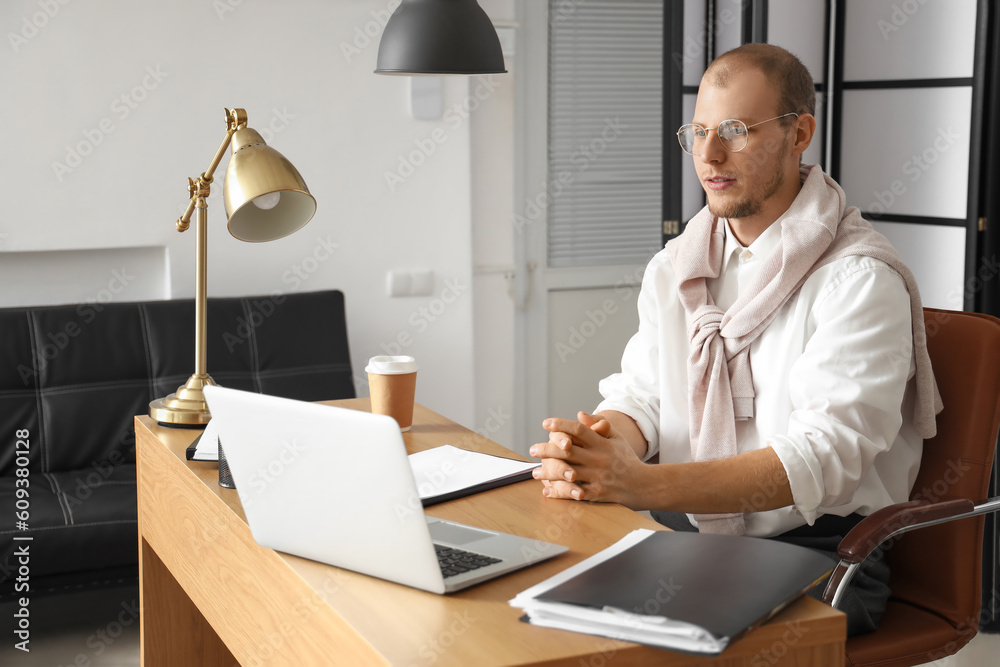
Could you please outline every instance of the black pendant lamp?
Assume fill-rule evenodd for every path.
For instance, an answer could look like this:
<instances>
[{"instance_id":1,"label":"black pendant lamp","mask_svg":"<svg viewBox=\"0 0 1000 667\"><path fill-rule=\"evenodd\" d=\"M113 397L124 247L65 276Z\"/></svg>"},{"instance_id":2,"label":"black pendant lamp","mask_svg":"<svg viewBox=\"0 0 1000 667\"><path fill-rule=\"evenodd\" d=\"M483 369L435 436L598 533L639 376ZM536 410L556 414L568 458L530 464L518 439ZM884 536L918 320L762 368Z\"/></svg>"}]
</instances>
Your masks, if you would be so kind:
<instances>
[{"instance_id":1,"label":"black pendant lamp","mask_svg":"<svg viewBox=\"0 0 1000 667\"><path fill-rule=\"evenodd\" d=\"M375 73L394 75L476 75L506 72L501 46L490 18L475 0L403 0L386 25L380 42Z\"/></svg>"}]
</instances>

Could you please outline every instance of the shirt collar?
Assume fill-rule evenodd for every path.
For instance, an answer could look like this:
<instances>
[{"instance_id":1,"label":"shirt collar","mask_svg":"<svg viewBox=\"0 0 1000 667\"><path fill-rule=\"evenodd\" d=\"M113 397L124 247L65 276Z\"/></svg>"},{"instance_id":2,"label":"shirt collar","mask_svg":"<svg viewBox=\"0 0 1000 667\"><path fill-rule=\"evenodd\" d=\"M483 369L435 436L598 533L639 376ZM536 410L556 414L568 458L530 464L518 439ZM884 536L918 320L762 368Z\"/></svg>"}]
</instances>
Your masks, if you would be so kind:
<instances>
[{"instance_id":1,"label":"shirt collar","mask_svg":"<svg viewBox=\"0 0 1000 667\"><path fill-rule=\"evenodd\" d=\"M745 249L750 251L753 256L763 259L767 257L779 244L781 237L781 226L783 222L784 214L773 223L748 247L742 246L730 228L728 219L725 226L726 236L723 259L729 259L733 253L739 254Z\"/></svg>"}]
</instances>

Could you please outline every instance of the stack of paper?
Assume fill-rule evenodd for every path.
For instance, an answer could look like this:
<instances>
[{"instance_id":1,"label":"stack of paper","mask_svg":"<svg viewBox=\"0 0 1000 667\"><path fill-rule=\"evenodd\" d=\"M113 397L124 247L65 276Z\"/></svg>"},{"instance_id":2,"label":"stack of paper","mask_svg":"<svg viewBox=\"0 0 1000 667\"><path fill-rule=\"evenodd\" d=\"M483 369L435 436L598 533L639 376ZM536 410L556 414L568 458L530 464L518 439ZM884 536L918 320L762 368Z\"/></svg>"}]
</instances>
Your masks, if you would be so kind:
<instances>
[{"instance_id":1,"label":"stack of paper","mask_svg":"<svg viewBox=\"0 0 1000 667\"><path fill-rule=\"evenodd\" d=\"M219 461L219 444L217 423L210 419L202 434L197 437L188 448L186 457L188 460L211 461Z\"/></svg>"},{"instance_id":2,"label":"stack of paper","mask_svg":"<svg viewBox=\"0 0 1000 667\"><path fill-rule=\"evenodd\" d=\"M718 654L732 642L764 621L828 575L837 561L833 557L801 547L767 539L644 530L633 531L614 545L516 596L509 604L524 609L528 621L536 625L586 633L696 654Z\"/></svg>"}]
</instances>

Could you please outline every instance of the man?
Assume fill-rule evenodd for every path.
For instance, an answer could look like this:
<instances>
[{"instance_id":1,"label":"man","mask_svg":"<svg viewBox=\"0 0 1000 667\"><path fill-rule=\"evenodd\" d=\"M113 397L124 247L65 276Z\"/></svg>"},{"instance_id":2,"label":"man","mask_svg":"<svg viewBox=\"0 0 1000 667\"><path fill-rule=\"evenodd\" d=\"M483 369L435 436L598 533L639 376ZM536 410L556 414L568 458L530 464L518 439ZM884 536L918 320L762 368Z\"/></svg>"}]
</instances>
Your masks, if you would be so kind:
<instances>
[{"instance_id":1,"label":"man","mask_svg":"<svg viewBox=\"0 0 1000 667\"><path fill-rule=\"evenodd\" d=\"M773 45L746 44L713 61L701 82L692 123L677 131L682 148L692 155L708 204L648 265L638 301L639 329L624 351L621 372L601 381L602 402L594 415L580 412L577 421L551 418L542 423L550 438L530 449L544 463L536 473L547 497L621 503L635 509L651 509L656 519L674 529L778 538L830 551L856 522L878 508L907 500L918 470L923 439L933 436L940 401L927 357L920 303L913 277L886 240L846 204L843 190L816 165L800 166L800 159L815 135L815 85L798 58ZM876 558L861 573L846 604L850 635L874 630L888 597L888 565ZM659 452L658 465L642 463Z\"/></svg>"}]
</instances>

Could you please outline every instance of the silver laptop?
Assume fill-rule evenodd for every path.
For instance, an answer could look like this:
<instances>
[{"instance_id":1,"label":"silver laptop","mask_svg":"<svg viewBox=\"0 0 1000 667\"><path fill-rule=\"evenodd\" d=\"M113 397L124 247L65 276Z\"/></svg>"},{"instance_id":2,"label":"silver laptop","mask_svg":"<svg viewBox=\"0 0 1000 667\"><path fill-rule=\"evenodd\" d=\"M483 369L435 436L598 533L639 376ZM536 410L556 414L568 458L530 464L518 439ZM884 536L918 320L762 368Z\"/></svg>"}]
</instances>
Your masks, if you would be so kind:
<instances>
[{"instance_id":1,"label":"silver laptop","mask_svg":"<svg viewBox=\"0 0 1000 667\"><path fill-rule=\"evenodd\" d=\"M566 547L425 516L398 423L386 416L208 385L205 394L254 539L266 547L436 593L451 593L568 551Z\"/></svg>"}]
</instances>

